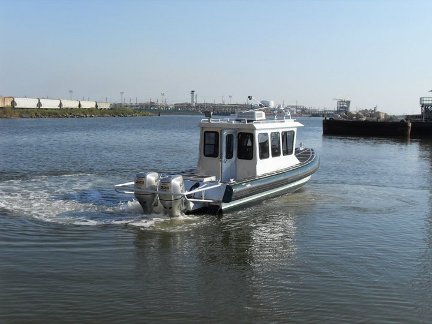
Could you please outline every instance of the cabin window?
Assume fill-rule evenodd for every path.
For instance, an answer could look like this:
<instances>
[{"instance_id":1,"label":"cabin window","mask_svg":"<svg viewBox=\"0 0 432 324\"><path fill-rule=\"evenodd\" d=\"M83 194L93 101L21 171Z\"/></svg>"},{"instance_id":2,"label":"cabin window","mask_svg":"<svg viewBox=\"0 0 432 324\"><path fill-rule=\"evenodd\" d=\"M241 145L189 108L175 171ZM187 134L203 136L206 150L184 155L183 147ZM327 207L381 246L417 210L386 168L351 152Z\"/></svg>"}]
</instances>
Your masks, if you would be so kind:
<instances>
[{"instance_id":1,"label":"cabin window","mask_svg":"<svg viewBox=\"0 0 432 324\"><path fill-rule=\"evenodd\" d=\"M280 133L278 132L272 132L271 135L271 151L272 157L276 157L281 155L280 140Z\"/></svg>"},{"instance_id":2,"label":"cabin window","mask_svg":"<svg viewBox=\"0 0 432 324\"><path fill-rule=\"evenodd\" d=\"M225 158L227 159L231 159L233 158L234 146L234 135L232 134L227 134L226 137L226 151Z\"/></svg>"},{"instance_id":3,"label":"cabin window","mask_svg":"<svg viewBox=\"0 0 432 324\"><path fill-rule=\"evenodd\" d=\"M290 155L293 153L294 143L294 131L284 131L286 132L282 132L282 147L283 155Z\"/></svg>"},{"instance_id":4,"label":"cabin window","mask_svg":"<svg viewBox=\"0 0 432 324\"><path fill-rule=\"evenodd\" d=\"M208 131L204 132L204 156L207 157L218 157L219 153L219 133L214 131Z\"/></svg>"},{"instance_id":5,"label":"cabin window","mask_svg":"<svg viewBox=\"0 0 432 324\"><path fill-rule=\"evenodd\" d=\"M240 132L238 135L238 144L237 155L238 159L251 160L253 159L253 135L252 133L248 133Z\"/></svg>"},{"instance_id":6,"label":"cabin window","mask_svg":"<svg viewBox=\"0 0 432 324\"><path fill-rule=\"evenodd\" d=\"M259 151L259 155L260 159L265 159L269 158L269 137L267 133L259 133L258 135Z\"/></svg>"}]
</instances>

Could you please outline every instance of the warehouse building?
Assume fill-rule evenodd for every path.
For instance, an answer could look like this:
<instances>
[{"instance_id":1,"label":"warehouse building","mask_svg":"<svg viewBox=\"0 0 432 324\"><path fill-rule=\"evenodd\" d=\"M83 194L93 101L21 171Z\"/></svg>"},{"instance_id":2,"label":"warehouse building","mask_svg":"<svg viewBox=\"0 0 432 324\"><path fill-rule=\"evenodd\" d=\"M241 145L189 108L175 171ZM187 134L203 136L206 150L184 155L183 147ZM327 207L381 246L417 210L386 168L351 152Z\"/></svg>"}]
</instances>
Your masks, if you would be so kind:
<instances>
[{"instance_id":1,"label":"warehouse building","mask_svg":"<svg viewBox=\"0 0 432 324\"><path fill-rule=\"evenodd\" d=\"M61 99L57 99L17 97L0 97L0 108L27 109L58 109L62 108L67 109L79 108L88 109L92 108L103 109L111 109L111 104L107 102L85 101Z\"/></svg>"}]
</instances>

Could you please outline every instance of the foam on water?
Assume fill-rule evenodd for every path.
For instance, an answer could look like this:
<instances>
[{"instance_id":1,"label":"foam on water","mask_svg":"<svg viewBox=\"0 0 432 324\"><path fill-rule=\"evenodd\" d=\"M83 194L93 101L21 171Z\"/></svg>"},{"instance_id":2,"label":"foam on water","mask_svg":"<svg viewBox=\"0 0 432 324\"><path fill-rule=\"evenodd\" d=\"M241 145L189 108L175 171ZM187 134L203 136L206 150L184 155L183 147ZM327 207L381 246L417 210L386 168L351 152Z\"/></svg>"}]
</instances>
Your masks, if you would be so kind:
<instances>
[{"instance_id":1,"label":"foam on water","mask_svg":"<svg viewBox=\"0 0 432 324\"><path fill-rule=\"evenodd\" d=\"M184 215L172 220L168 216L154 215L143 215L141 206L132 196L122 195L115 192L111 183L104 183L102 178L89 174L77 174L73 175L49 176L39 176L29 179L17 179L0 182L0 195L3 199L0 203L0 210L6 214L30 217L41 221L65 224L88 226L107 225L107 224L132 226L137 228L176 231L184 230L185 226L195 225L199 222L197 217Z\"/></svg>"},{"instance_id":2,"label":"foam on water","mask_svg":"<svg viewBox=\"0 0 432 324\"><path fill-rule=\"evenodd\" d=\"M8 180L0 183L0 193L2 200L0 208L7 210L10 215L28 216L42 221L81 225L97 225L111 223L120 219L131 221L139 215L136 204L122 201L112 193L113 189L102 189L98 179L93 175L80 175L46 176L39 176L29 179Z\"/></svg>"},{"instance_id":3,"label":"foam on water","mask_svg":"<svg viewBox=\"0 0 432 324\"><path fill-rule=\"evenodd\" d=\"M129 226L137 227L143 230L150 229L159 231L180 232L187 231L194 227L206 222L206 218L204 217L189 215L181 215L172 219L167 216L155 215L146 215L138 220L133 221L128 223Z\"/></svg>"}]
</instances>

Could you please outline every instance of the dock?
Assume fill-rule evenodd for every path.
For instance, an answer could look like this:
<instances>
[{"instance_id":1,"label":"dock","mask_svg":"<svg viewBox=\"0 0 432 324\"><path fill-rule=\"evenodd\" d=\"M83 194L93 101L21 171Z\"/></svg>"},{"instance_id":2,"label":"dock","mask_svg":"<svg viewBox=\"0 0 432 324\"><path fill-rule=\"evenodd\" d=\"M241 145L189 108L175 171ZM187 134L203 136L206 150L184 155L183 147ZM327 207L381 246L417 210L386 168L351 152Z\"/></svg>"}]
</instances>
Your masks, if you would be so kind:
<instances>
[{"instance_id":1,"label":"dock","mask_svg":"<svg viewBox=\"0 0 432 324\"><path fill-rule=\"evenodd\" d=\"M343 120L329 119L325 118L323 121L323 134L326 135L351 136L378 137L393 137L410 138L412 130L412 123L408 121L403 120L399 122L389 121L373 121Z\"/></svg>"},{"instance_id":2,"label":"dock","mask_svg":"<svg viewBox=\"0 0 432 324\"><path fill-rule=\"evenodd\" d=\"M340 109L342 99L338 99L338 113L343 114L344 118L338 115L338 118L325 118L323 121L323 135L349 136L372 137L414 138L432 138L432 97L421 97L420 100L421 115L408 115L403 119L399 121L391 120L384 120L378 116L376 120L369 118L365 120L354 119L347 119L349 113L349 101L345 100L348 104L344 106L345 110Z\"/></svg>"},{"instance_id":3,"label":"dock","mask_svg":"<svg viewBox=\"0 0 432 324\"><path fill-rule=\"evenodd\" d=\"M428 121L411 121L411 132L410 137L413 138L432 138L432 122Z\"/></svg>"}]
</instances>

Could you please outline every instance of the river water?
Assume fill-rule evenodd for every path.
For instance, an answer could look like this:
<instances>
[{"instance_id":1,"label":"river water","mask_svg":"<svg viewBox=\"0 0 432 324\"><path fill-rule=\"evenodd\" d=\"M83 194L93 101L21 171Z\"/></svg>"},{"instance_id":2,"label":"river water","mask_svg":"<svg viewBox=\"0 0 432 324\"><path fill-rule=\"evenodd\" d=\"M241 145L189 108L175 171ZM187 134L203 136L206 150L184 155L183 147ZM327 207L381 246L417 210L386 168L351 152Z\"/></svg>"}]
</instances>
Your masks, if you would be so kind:
<instances>
[{"instance_id":1,"label":"river water","mask_svg":"<svg viewBox=\"0 0 432 324\"><path fill-rule=\"evenodd\" d=\"M150 170L182 170L195 167L197 159L199 116L162 116L142 118L36 119L0 120L0 323L69 322L252 322L383 322L424 323L432 321L432 142L420 140L410 142L384 139L322 137L321 119L310 118L298 119L306 126L300 129L299 140L318 151L321 157L321 168L301 191L269 200L217 219L212 216L188 216L173 220L154 215L144 216L138 203L128 196L116 193L112 185L133 180L136 172Z\"/></svg>"}]
</instances>

